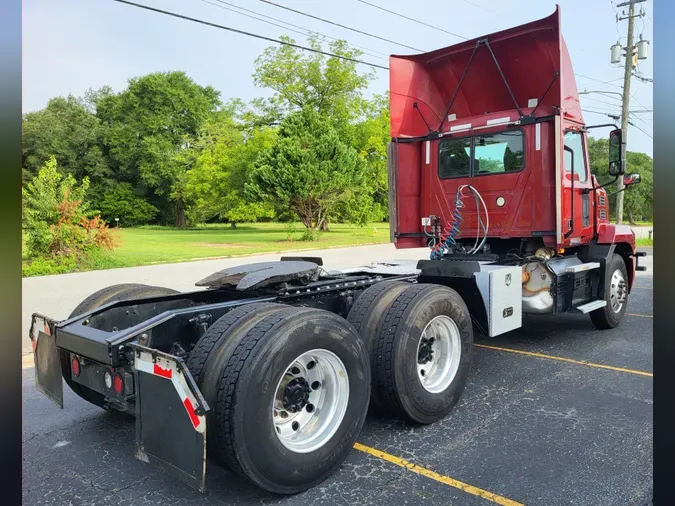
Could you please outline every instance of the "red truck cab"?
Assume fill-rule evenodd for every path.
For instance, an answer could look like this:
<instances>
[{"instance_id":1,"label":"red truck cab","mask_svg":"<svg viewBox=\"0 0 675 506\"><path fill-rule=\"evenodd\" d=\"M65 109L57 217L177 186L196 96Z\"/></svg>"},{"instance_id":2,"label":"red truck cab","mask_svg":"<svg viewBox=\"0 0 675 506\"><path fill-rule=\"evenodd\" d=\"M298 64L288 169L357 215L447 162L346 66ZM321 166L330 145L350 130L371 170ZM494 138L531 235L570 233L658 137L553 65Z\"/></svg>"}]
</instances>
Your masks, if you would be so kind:
<instances>
[{"instance_id":1,"label":"red truck cab","mask_svg":"<svg viewBox=\"0 0 675 506\"><path fill-rule=\"evenodd\" d=\"M424 54L390 56L390 89L391 141L389 159L391 238L397 248L432 246L431 259L459 259L466 255L495 262L522 258L574 256L587 265L599 264L600 279L588 283L604 285L606 268L615 254L625 263L626 295L630 290L637 266L634 233L629 226L609 223L608 194L591 173L587 144L587 130L597 127L585 125L570 56L561 32L561 12L558 6L554 13L546 18ZM626 163L620 162L621 132L615 126L610 135L610 175L623 177ZM555 304L551 310L571 310L570 303ZM639 178L624 175L625 183L639 182Z\"/></svg>"}]
</instances>

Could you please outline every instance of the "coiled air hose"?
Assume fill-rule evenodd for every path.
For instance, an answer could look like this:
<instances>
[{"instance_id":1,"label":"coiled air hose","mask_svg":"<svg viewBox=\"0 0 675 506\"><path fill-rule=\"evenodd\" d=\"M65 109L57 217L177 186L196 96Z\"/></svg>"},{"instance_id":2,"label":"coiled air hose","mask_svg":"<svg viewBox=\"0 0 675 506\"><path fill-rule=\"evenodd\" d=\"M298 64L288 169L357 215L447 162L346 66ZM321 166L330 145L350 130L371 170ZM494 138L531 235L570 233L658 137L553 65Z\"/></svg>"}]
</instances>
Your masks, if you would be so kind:
<instances>
[{"instance_id":1,"label":"coiled air hose","mask_svg":"<svg viewBox=\"0 0 675 506\"><path fill-rule=\"evenodd\" d=\"M465 196L463 191L467 188L473 192L477 208L478 230L475 244L467 253L472 254L477 253L484 245L487 239L489 227L489 215L485 202L477 189L470 185L460 185L457 190L450 228L443 234L438 242L433 248L430 255L430 260L438 260L456 244L456 237L460 230L460 225L463 221L462 214L462 210L465 206L463 200ZM481 217L479 201L485 211L486 223L484 224ZM484 236L479 245L478 241L481 227L484 232Z\"/></svg>"}]
</instances>

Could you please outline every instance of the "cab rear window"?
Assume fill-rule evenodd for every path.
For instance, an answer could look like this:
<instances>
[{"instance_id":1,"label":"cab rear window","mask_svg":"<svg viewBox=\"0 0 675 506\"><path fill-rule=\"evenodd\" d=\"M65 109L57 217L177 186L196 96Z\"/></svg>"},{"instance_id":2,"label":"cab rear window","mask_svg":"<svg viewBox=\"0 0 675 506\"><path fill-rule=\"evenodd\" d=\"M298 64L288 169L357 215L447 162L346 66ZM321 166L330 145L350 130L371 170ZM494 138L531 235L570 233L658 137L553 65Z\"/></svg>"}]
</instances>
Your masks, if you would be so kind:
<instances>
[{"instance_id":1,"label":"cab rear window","mask_svg":"<svg viewBox=\"0 0 675 506\"><path fill-rule=\"evenodd\" d=\"M462 138L446 139L439 143L439 177L443 179L486 175L520 171L524 166L524 136L521 130L503 132Z\"/></svg>"}]
</instances>

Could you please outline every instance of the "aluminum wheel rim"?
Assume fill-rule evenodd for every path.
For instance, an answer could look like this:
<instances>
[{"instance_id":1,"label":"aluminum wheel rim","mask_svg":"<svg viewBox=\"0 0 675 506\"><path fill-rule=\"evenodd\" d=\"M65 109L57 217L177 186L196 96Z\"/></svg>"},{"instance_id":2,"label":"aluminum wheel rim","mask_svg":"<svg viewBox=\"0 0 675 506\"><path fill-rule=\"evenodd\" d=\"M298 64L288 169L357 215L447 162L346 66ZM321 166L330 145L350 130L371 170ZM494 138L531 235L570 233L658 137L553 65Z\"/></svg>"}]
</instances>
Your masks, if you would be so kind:
<instances>
[{"instance_id":1,"label":"aluminum wheel rim","mask_svg":"<svg viewBox=\"0 0 675 506\"><path fill-rule=\"evenodd\" d=\"M440 315L431 320L426 326L419 341L417 353L417 369L418 377L423 387L431 393L440 393L447 389L453 381L459 368L461 356L461 339L459 330L455 322L449 317L445 315Z\"/></svg>"},{"instance_id":2,"label":"aluminum wheel rim","mask_svg":"<svg viewBox=\"0 0 675 506\"><path fill-rule=\"evenodd\" d=\"M331 351L323 349L314 349L299 356L288 366L277 385L272 407L272 416L275 434L283 446L296 453L308 453L316 450L326 444L339 428L347 409L349 394L349 381L346 369L340 358Z\"/></svg>"},{"instance_id":3,"label":"aluminum wheel rim","mask_svg":"<svg viewBox=\"0 0 675 506\"><path fill-rule=\"evenodd\" d=\"M625 301L626 291L626 283L622 273L618 268L613 272L610 284L610 305L614 313L620 312Z\"/></svg>"}]
</instances>

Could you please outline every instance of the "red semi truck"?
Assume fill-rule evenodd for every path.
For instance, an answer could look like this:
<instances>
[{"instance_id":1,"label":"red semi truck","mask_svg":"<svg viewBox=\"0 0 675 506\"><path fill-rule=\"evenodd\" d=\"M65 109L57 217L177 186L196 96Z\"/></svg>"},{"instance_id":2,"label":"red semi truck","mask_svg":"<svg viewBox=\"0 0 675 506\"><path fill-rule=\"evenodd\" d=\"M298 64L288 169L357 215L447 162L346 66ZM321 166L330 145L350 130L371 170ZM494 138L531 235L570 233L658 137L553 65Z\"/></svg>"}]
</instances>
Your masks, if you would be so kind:
<instances>
[{"instance_id":1,"label":"red semi truck","mask_svg":"<svg viewBox=\"0 0 675 506\"><path fill-rule=\"evenodd\" d=\"M63 379L75 394L104 409L128 412L136 417L136 458L155 464L200 490L204 490L207 457L271 492L290 495L317 485L338 469L354 445L369 409L418 424L430 424L448 415L464 390L471 366L474 328L491 337L522 327L522 313L587 312L596 326L608 329L620 324L638 265L634 236L629 227L609 224L608 194L589 172L586 135L570 60L560 32L560 11L545 19L428 53L390 58L392 140L389 149L391 235L397 248L429 246L429 258L414 262L385 262L346 271L324 271L320 258L291 258L224 269L198 282L196 291L184 292L138 284L116 285L102 289L81 302L64 322L33 313L30 334L34 347L37 388L63 408ZM631 185L639 178L626 175L621 155L621 130L611 131L609 173Z\"/></svg>"}]
</instances>

